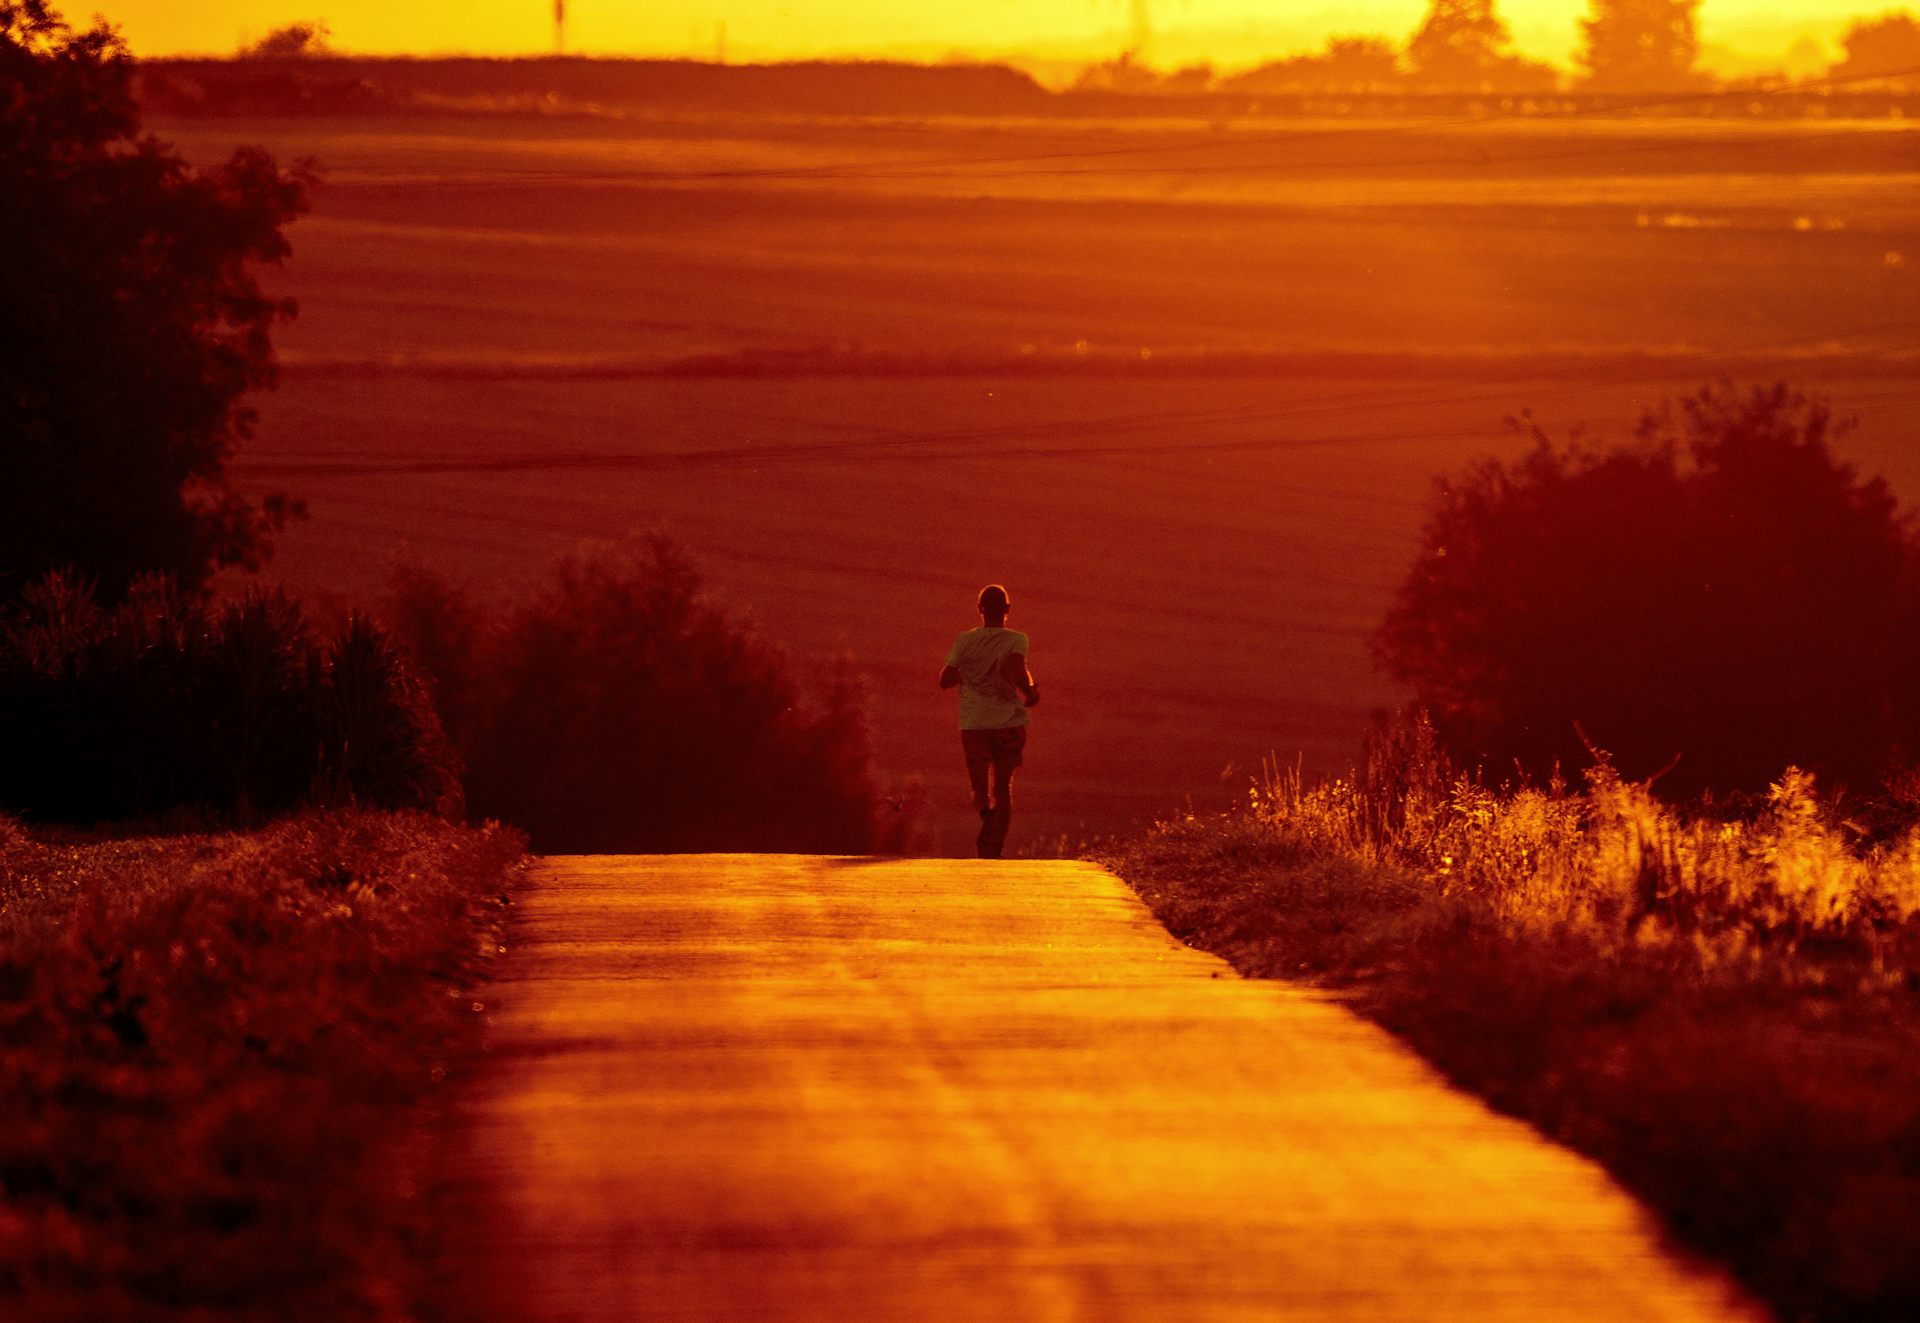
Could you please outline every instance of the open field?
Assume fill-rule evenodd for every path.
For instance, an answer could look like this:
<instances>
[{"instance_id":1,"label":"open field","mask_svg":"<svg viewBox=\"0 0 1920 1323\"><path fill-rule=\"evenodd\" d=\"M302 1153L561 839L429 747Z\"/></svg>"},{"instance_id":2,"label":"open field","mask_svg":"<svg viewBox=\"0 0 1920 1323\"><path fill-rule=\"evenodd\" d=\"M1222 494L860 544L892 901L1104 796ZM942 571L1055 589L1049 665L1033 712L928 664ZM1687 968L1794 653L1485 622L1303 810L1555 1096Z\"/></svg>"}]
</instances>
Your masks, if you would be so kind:
<instances>
[{"instance_id":1,"label":"open field","mask_svg":"<svg viewBox=\"0 0 1920 1323\"><path fill-rule=\"evenodd\" d=\"M279 287L304 305L281 342L290 369L239 469L247 485L305 494L314 517L285 538L277 569L299 590L365 595L406 555L485 587L580 539L665 524L721 588L803 656L849 647L873 677L877 743L892 773L927 780L948 850L971 836L938 660L983 580L1008 581L1045 691L1015 843L1117 830L1185 797L1220 798L1268 750L1330 768L1350 758L1370 709L1396 701L1364 647L1409 557L1433 476L1525 443L1500 420L1526 406L1556 431L1586 419L1618 436L1639 408L1721 374L1790 378L1861 418L1842 453L1920 494L1912 434L1915 263L1920 263L1920 131L1892 124L1543 121L1400 125L676 118L649 120L276 121L159 126L197 158L246 140L321 161L327 175Z\"/></svg>"}]
</instances>

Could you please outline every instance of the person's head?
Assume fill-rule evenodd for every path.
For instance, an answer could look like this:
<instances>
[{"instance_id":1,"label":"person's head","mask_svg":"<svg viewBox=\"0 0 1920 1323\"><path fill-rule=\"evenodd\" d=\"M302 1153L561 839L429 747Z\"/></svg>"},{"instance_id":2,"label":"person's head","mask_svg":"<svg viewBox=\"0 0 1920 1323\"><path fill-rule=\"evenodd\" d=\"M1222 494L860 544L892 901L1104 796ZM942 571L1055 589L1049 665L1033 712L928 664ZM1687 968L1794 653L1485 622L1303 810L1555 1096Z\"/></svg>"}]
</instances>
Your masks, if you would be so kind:
<instances>
[{"instance_id":1,"label":"person's head","mask_svg":"<svg viewBox=\"0 0 1920 1323\"><path fill-rule=\"evenodd\" d=\"M1010 598L1005 587L998 584L989 584L980 591L977 602L979 612L984 622L991 626L1001 624L1005 619L1010 609Z\"/></svg>"}]
</instances>

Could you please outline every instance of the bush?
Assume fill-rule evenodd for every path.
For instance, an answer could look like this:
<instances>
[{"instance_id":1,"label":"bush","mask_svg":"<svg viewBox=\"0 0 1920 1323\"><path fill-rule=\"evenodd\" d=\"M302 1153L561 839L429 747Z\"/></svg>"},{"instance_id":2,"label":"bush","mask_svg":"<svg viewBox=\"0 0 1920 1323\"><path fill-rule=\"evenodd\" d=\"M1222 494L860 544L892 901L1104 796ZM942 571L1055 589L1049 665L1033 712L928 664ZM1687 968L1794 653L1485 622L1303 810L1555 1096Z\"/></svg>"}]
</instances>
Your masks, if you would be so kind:
<instances>
[{"instance_id":1,"label":"bush","mask_svg":"<svg viewBox=\"0 0 1920 1323\"><path fill-rule=\"evenodd\" d=\"M485 614L445 584L415 570L398 577L388 616L432 681L466 769L471 810L522 826L540 850L569 852L755 850L862 853L903 843L912 828L875 787L863 693L845 663L835 663L809 691L789 658L707 598L699 576L671 543L658 536L635 544L591 547L562 559L532 598L500 613Z\"/></svg>"},{"instance_id":2,"label":"bush","mask_svg":"<svg viewBox=\"0 0 1920 1323\"><path fill-rule=\"evenodd\" d=\"M1920 734L1920 694L1913 688L1917 610L1915 545L1887 487L1832 457L1828 411L1783 387L1749 391L1709 390L1642 419L1637 445L1595 452L1540 440L1533 452L1513 466L1490 461L1442 485L1418 558L1375 640L1377 656L1432 715L1444 745L1458 760L1502 773L1516 764L1536 782L1585 761L1593 745L1610 751L1625 774L1645 778L1673 765L1662 791L1759 791L1787 764L1859 786L1885 775Z\"/></svg>"},{"instance_id":3,"label":"bush","mask_svg":"<svg viewBox=\"0 0 1920 1323\"><path fill-rule=\"evenodd\" d=\"M256 592L223 608L180 592L165 578L136 579L119 607L104 611L84 584L55 574L29 587L16 609L0 618L0 806L40 822L93 823L187 813L244 821L309 803L454 811L460 806L456 766L434 711L409 662L372 622L356 615L323 644L297 605L281 595Z\"/></svg>"}]
</instances>

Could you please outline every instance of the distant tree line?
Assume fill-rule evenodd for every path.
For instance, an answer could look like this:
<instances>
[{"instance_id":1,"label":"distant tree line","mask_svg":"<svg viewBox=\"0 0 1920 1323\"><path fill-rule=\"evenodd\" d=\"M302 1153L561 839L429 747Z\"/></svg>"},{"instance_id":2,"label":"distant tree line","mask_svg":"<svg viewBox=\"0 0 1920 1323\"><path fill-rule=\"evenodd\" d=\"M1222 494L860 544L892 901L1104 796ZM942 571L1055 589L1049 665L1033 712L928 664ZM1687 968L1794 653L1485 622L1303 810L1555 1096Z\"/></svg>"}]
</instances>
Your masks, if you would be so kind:
<instances>
[{"instance_id":1,"label":"distant tree line","mask_svg":"<svg viewBox=\"0 0 1920 1323\"><path fill-rule=\"evenodd\" d=\"M1422 22L1402 47L1383 36L1334 37L1324 53L1279 61L1222 83L1223 88L1239 91L1466 92L1536 94L1558 90L1562 77L1550 66L1514 54L1510 31L1491 0L1433 0ZM1697 85L1701 80L1693 68L1698 48L1695 18L1699 0L1589 0L1576 83L1587 91L1616 92L1674 90Z\"/></svg>"},{"instance_id":2,"label":"distant tree line","mask_svg":"<svg viewBox=\"0 0 1920 1323\"><path fill-rule=\"evenodd\" d=\"M1136 49L1086 67L1074 84L1075 90L1191 96L1211 91L1380 94L1392 91L1525 94L1555 91L1565 81L1553 67L1514 55L1509 28L1495 11L1494 0L1432 0L1420 25L1402 45L1385 36L1350 34L1333 36L1323 52L1286 58L1222 80L1205 64L1164 72L1151 67ZM1570 88L1601 93L1655 93L1688 90L1710 81L1697 69L1699 0L1589 0ZM1829 70L1832 77L1850 80L1883 78L1920 88L1920 25L1904 10L1854 20L1843 38L1844 57ZM326 24L310 21L287 24L239 52L255 61L293 61L331 55Z\"/></svg>"},{"instance_id":3,"label":"distant tree line","mask_svg":"<svg viewBox=\"0 0 1920 1323\"><path fill-rule=\"evenodd\" d=\"M276 30L226 59L145 59L133 73L141 104L166 116L299 116L444 114L455 106L541 114L615 105L867 115L941 112L982 115L1050 113L1158 114L1157 97L1202 103L1242 99L1268 111L1367 113L1552 106L1561 98L1647 99L1664 110L1676 104L1664 98L1717 91L1774 93L1797 79L1808 84L1795 98L1687 100L1694 113L1769 113L1912 114L1920 89L1920 34L1905 11L1857 20L1844 37L1844 56L1816 79L1804 55L1793 55L1796 70L1720 80L1698 66L1697 0L1590 0L1572 69L1520 57L1492 0L1437 0L1404 40L1381 34L1338 34L1323 48L1226 75L1203 63L1162 70L1133 50L1087 65L1062 93L1049 92L1025 72L1004 65L847 61L742 65L683 60L349 56L329 49L324 25L305 21Z\"/></svg>"},{"instance_id":4,"label":"distant tree line","mask_svg":"<svg viewBox=\"0 0 1920 1323\"><path fill-rule=\"evenodd\" d=\"M1698 67L1697 0L1588 0L1575 69L1568 75L1513 52L1510 31L1491 0L1432 0L1422 21L1403 43L1383 35L1345 34L1333 37L1322 52L1288 57L1227 78L1213 78L1209 69L1186 69L1160 77L1139 62L1099 67L1102 76L1083 80L1083 86L1176 94L1211 91L1250 94L1325 95L1379 95L1402 93L1537 95L1559 91L1622 95L1675 93L1711 87L1713 80ZM1844 57L1829 70L1830 77L1920 91L1920 25L1903 11L1853 21L1842 41Z\"/></svg>"}]
</instances>

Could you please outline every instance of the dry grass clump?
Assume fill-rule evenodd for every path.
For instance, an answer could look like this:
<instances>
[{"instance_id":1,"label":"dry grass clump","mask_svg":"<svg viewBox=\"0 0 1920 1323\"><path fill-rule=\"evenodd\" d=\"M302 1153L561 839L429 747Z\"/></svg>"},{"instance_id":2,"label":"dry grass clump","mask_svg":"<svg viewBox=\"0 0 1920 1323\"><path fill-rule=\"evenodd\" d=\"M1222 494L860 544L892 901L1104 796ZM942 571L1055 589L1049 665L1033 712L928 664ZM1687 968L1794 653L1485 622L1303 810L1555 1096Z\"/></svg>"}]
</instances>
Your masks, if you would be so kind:
<instances>
[{"instance_id":1,"label":"dry grass clump","mask_svg":"<svg viewBox=\"0 0 1920 1323\"><path fill-rule=\"evenodd\" d=\"M293 817L255 834L77 843L39 839L0 819L0 1312L14 1318L401 1318L412 1306L407 1237L417 1233L420 1159L408 1136L471 1012L468 988L478 980L521 848L512 832L458 828L426 815L357 812Z\"/></svg>"},{"instance_id":2,"label":"dry grass clump","mask_svg":"<svg viewBox=\"0 0 1920 1323\"><path fill-rule=\"evenodd\" d=\"M1360 773L1324 783L1269 769L1241 809L1218 818L1183 817L1104 854L1181 938L1224 955L1246 974L1302 978L1346 989L1356 1008L1394 1030L1463 1085L1605 1163L1690 1245L1722 1259L1787 1318L1830 1320L1920 1316L1920 828L1851 820L1792 769L1741 818L1684 814L1600 765L1579 792L1564 786L1495 791L1448 768L1418 724L1379 741Z\"/></svg>"}]
</instances>

